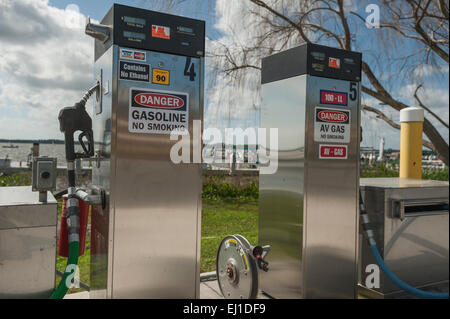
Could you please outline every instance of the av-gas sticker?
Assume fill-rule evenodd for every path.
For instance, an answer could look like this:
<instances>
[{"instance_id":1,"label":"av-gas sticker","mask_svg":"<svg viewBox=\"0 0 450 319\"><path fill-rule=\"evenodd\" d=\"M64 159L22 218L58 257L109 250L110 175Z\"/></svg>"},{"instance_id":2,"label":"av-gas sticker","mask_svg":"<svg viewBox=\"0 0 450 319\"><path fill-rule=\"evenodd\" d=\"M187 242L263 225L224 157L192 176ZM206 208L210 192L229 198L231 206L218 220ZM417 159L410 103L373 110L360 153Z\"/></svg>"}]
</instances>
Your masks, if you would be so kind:
<instances>
[{"instance_id":1,"label":"av-gas sticker","mask_svg":"<svg viewBox=\"0 0 450 319\"><path fill-rule=\"evenodd\" d=\"M188 129L189 117L189 93L131 88L130 93L129 118L129 131L133 133L169 134L175 130L181 133L186 133Z\"/></svg>"},{"instance_id":2,"label":"av-gas sticker","mask_svg":"<svg viewBox=\"0 0 450 319\"><path fill-rule=\"evenodd\" d=\"M350 121L350 111L346 110L328 108L320 107L316 107L315 110L314 139L314 141L319 142L346 143L350 143L350 132L351 128Z\"/></svg>"},{"instance_id":3,"label":"av-gas sticker","mask_svg":"<svg viewBox=\"0 0 450 319\"><path fill-rule=\"evenodd\" d=\"M319 145L319 159L347 159L348 157L348 149L347 145L321 145L323 144Z\"/></svg>"}]
</instances>

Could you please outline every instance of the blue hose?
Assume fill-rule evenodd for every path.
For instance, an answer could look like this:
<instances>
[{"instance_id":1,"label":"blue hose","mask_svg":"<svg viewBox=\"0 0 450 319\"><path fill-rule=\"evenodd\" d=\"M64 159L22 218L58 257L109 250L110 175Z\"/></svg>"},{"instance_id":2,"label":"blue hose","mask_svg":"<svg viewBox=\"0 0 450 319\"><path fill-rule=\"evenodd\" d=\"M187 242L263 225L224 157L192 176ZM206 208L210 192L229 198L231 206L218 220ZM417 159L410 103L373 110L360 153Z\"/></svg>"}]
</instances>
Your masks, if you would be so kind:
<instances>
[{"instance_id":1,"label":"blue hose","mask_svg":"<svg viewBox=\"0 0 450 319\"><path fill-rule=\"evenodd\" d=\"M377 263L383 271L389 278L392 282L405 291L411 294L420 298L433 299L449 299L449 293L433 293L424 291L413 287L407 284L397 277L387 266L379 253L377 248L375 244L371 244L370 247L372 253Z\"/></svg>"}]
</instances>

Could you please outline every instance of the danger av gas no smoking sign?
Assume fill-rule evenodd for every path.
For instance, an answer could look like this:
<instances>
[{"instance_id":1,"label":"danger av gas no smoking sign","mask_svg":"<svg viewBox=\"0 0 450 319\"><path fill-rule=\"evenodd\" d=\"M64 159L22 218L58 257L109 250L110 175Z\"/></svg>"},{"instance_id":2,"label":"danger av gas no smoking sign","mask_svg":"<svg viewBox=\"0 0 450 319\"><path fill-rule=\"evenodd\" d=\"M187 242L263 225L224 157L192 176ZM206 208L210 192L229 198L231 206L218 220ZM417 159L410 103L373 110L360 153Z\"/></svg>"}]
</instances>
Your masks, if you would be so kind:
<instances>
[{"instance_id":1,"label":"danger av gas no smoking sign","mask_svg":"<svg viewBox=\"0 0 450 319\"><path fill-rule=\"evenodd\" d=\"M347 110L336 109L320 107L316 107L315 110L314 135L314 141L319 142L348 143L350 142L350 135L351 127L350 122L351 118L350 117L351 113Z\"/></svg>"}]
</instances>

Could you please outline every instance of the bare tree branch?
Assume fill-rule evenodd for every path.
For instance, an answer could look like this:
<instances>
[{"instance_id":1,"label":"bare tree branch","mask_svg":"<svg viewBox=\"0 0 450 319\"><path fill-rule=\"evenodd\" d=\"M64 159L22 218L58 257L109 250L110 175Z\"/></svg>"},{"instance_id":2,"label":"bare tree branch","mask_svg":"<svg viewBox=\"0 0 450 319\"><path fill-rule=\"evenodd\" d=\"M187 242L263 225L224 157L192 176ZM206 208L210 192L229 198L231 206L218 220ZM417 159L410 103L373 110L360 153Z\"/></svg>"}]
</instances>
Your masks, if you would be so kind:
<instances>
[{"instance_id":1,"label":"bare tree branch","mask_svg":"<svg viewBox=\"0 0 450 319\"><path fill-rule=\"evenodd\" d=\"M379 119L381 119L395 129L396 129L400 130L401 126L401 125L395 122L388 117L380 110L369 106L364 104L361 104L361 108L364 110L366 110L375 113Z\"/></svg>"},{"instance_id":2,"label":"bare tree branch","mask_svg":"<svg viewBox=\"0 0 450 319\"><path fill-rule=\"evenodd\" d=\"M266 9L273 14L284 20L288 23L294 28L298 30L300 32L302 32L301 27L300 27L290 19L284 15L283 15L266 4L264 1L260 0L249 0L252 2L257 5Z\"/></svg>"},{"instance_id":3,"label":"bare tree branch","mask_svg":"<svg viewBox=\"0 0 450 319\"><path fill-rule=\"evenodd\" d=\"M347 19L346 19L344 10L343 5L343 0L338 0L339 11L338 14L341 21L342 25L344 29L345 38L345 42L344 49L350 51L351 49L351 35Z\"/></svg>"},{"instance_id":4,"label":"bare tree branch","mask_svg":"<svg viewBox=\"0 0 450 319\"><path fill-rule=\"evenodd\" d=\"M381 119L395 129L399 130L401 129L401 125L395 122L388 117L380 110L369 106L364 104L360 105L364 111L365 110L377 114L377 118ZM423 139L422 145L436 152L436 150L433 144L428 141L424 140Z\"/></svg>"},{"instance_id":5,"label":"bare tree branch","mask_svg":"<svg viewBox=\"0 0 450 319\"><path fill-rule=\"evenodd\" d=\"M421 100L418 96L418 90L424 86L421 83L416 89L414 93L414 96L417 101L421 107L431 114L434 117L442 124L448 129L449 127L449 125L442 120L439 116L426 106L425 106Z\"/></svg>"},{"instance_id":6,"label":"bare tree branch","mask_svg":"<svg viewBox=\"0 0 450 319\"><path fill-rule=\"evenodd\" d=\"M278 0L249 0L255 7L250 13L258 19L255 26L258 31L250 44L238 45L232 48L223 48L220 57L223 62L222 71L229 75L234 74L244 74L245 70L258 70L260 58L302 42L328 44L334 40L340 48L350 50L359 44L351 36L357 36L358 32L352 29L356 22L363 22L365 28L365 20L362 16L346 7L344 0L306 0L288 4ZM448 1L432 0L409 0L403 1L381 0L386 17L380 29L373 31L380 35L382 50L396 50L396 55L385 54L383 60L378 63L385 68L393 67L395 74L409 76L416 67L424 64L435 65L434 57L438 57L439 63L443 60L448 62L448 17L443 10L448 9ZM370 65L366 57L362 64L362 71L365 76L361 91L398 111L409 106L404 101L396 98L397 94L389 88L389 83L374 67L376 60ZM429 120L424 119L424 133L433 145L432 149L440 156L444 163L449 164L448 144ZM403 50L406 56L398 55L395 45L405 49L407 41L416 41L419 45L412 50ZM411 96L411 100L415 98L423 106L421 99ZM396 76L396 82L403 80ZM431 110L426 105L424 109ZM387 41L381 37L386 36Z\"/></svg>"},{"instance_id":7,"label":"bare tree branch","mask_svg":"<svg viewBox=\"0 0 450 319\"><path fill-rule=\"evenodd\" d=\"M449 9L448 4L446 4L445 0L439 0L439 8L441 12L447 21L449 20Z\"/></svg>"}]
</instances>

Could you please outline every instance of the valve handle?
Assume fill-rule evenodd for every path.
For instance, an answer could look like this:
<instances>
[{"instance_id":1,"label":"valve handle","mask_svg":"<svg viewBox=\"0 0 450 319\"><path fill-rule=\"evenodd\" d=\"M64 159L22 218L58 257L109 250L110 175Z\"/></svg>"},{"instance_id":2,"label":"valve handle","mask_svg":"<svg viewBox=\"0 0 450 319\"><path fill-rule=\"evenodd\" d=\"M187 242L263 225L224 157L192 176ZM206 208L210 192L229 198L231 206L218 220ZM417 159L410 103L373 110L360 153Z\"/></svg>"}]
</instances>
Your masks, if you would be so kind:
<instances>
[{"instance_id":1,"label":"valve handle","mask_svg":"<svg viewBox=\"0 0 450 319\"><path fill-rule=\"evenodd\" d=\"M85 153L76 153L77 158L86 157L92 157L94 154L94 150L93 143L94 143L93 139L93 135L92 128L91 130L87 130L82 132L79 136L78 139L81 146L84 152ZM83 139L85 136L87 140L87 147Z\"/></svg>"},{"instance_id":2,"label":"valve handle","mask_svg":"<svg viewBox=\"0 0 450 319\"><path fill-rule=\"evenodd\" d=\"M268 245L262 247L258 245L253 247L252 253L257 262L258 268L259 268L266 272L269 270L269 266L268 268L269 263L265 260L264 259L267 255L270 250L270 246Z\"/></svg>"}]
</instances>

